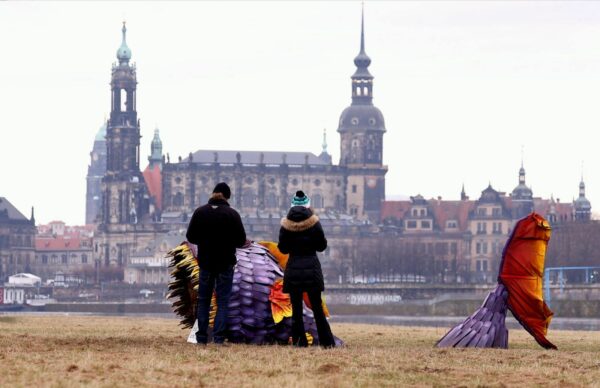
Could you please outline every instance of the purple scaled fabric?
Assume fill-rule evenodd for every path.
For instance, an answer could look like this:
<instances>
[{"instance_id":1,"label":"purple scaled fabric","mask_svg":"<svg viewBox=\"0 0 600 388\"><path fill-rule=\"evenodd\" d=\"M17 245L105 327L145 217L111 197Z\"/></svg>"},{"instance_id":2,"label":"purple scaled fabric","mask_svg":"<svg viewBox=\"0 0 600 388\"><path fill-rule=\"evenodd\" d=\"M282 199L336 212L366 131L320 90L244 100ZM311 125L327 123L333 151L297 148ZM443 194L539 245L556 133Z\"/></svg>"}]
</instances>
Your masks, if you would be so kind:
<instances>
[{"instance_id":1,"label":"purple scaled fabric","mask_svg":"<svg viewBox=\"0 0 600 388\"><path fill-rule=\"evenodd\" d=\"M451 329L448 333L437 342L436 347L467 347L490 348L507 348L508 340L508 331L505 325L505 321L507 309L507 298L508 294L505 288L502 284L498 284L495 290L490 292L479 309L464 321L460 324Z\"/></svg>"}]
</instances>

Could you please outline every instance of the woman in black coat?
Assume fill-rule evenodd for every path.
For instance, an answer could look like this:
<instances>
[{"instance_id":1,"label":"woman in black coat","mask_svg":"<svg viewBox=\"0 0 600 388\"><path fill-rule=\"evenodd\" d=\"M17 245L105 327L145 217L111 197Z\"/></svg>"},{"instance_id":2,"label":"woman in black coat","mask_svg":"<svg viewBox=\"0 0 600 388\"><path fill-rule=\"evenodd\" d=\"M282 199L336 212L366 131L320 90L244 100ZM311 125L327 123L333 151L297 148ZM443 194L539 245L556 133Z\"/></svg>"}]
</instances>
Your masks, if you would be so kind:
<instances>
[{"instance_id":1,"label":"woman in black coat","mask_svg":"<svg viewBox=\"0 0 600 388\"><path fill-rule=\"evenodd\" d=\"M284 285L283 292L289 293L292 305L292 336L293 344L297 346L308 346L303 319L303 292L307 293L313 312L319 338L319 344L324 347L335 347L335 342L330 327L323 312L321 294L324 289L323 276L320 263L316 253L324 251L328 244L318 217L310 210L310 199L301 191L297 191L292 201L292 206L287 215L281 222L278 247L281 252L285 254L290 253L284 275Z\"/></svg>"}]
</instances>

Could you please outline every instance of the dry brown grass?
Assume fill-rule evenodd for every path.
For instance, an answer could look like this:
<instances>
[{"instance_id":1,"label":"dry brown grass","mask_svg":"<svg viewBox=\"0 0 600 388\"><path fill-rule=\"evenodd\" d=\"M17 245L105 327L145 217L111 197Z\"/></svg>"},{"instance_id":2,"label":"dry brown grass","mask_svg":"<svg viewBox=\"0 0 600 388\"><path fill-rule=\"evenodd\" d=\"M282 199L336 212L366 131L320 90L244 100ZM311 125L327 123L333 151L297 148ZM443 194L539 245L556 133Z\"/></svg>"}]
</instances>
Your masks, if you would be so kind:
<instances>
[{"instance_id":1,"label":"dry brown grass","mask_svg":"<svg viewBox=\"0 0 600 388\"><path fill-rule=\"evenodd\" d=\"M282 346L266 346L232 345L228 347L199 347L185 342L188 332L179 329L174 319L48 316L44 317L0 316L0 386L130 386L199 387L245 386L266 387L289 386L299 387L394 386L568 386L598 385L600 380L600 333L557 331L550 332L549 338L559 346L560 351L547 351L540 348L524 330L511 330L510 350L480 350L434 349L433 344L444 333L443 329L347 324L333 324L334 333L348 342L344 348L322 350L318 348L298 349Z\"/></svg>"}]
</instances>

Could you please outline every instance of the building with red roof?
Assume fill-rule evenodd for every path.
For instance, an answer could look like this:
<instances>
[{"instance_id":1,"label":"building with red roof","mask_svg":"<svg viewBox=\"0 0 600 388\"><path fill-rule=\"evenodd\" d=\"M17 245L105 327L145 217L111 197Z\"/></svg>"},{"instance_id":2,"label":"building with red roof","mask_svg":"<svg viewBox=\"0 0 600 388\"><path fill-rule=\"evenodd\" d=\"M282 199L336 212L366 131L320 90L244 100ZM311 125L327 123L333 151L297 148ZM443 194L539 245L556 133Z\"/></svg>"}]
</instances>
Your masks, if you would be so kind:
<instances>
[{"instance_id":1,"label":"building with red roof","mask_svg":"<svg viewBox=\"0 0 600 388\"><path fill-rule=\"evenodd\" d=\"M93 225L77 226L67 226L63 221L52 221L48 225L38 225L38 233L35 237L35 261L33 265L33 272L45 279L53 278L57 272L61 272L65 274L81 274L88 273L93 274L93 270L95 265L93 258L93 251L94 247L93 240L95 227Z\"/></svg>"},{"instance_id":2,"label":"building with red roof","mask_svg":"<svg viewBox=\"0 0 600 388\"><path fill-rule=\"evenodd\" d=\"M441 268L441 272L447 271L458 275L460 281L488 282L494 281L504 245L509 237L516 222L534 210L543 216L554 226L569 222L590 220L591 215L589 202L585 197L585 184L581 181L579 199L571 203L562 203L558 200L533 197L531 189L525 185L525 171L522 165L519 174L519 183L509 195L495 190L490 184L481 194L477 200L469 200L463 189L460 200L425 199L421 194L404 201L384 201L382 208L382 222L388 229L393 228L402 244L420 246L415 250L430 253Z\"/></svg>"}]
</instances>

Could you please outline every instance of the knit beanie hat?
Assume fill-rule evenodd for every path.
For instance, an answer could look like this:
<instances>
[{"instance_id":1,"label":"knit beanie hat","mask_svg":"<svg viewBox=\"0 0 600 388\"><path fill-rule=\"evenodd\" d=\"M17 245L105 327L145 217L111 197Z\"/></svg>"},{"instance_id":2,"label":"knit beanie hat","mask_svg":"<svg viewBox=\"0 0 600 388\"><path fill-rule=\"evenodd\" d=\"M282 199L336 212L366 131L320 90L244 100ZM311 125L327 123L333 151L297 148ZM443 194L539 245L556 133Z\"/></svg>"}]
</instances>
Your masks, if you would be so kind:
<instances>
[{"instance_id":1,"label":"knit beanie hat","mask_svg":"<svg viewBox=\"0 0 600 388\"><path fill-rule=\"evenodd\" d=\"M221 182L217 184L213 190L213 193L222 193L225 198L226 199L230 199L231 195L231 191L229 186L224 182Z\"/></svg>"},{"instance_id":2,"label":"knit beanie hat","mask_svg":"<svg viewBox=\"0 0 600 388\"><path fill-rule=\"evenodd\" d=\"M292 200L291 206L299 206L310 207L310 198L302 191L297 191L295 195Z\"/></svg>"}]
</instances>

